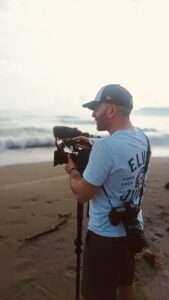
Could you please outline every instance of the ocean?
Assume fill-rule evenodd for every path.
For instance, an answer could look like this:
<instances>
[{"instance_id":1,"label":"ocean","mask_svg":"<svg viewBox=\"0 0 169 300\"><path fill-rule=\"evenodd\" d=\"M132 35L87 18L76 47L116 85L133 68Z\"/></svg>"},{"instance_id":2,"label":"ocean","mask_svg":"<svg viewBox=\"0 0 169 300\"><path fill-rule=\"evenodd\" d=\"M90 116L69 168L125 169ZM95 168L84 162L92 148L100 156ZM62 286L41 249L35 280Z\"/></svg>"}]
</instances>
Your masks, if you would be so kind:
<instances>
[{"instance_id":1,"label":"ocean","mask_svg":"<svg viewBox=\"0 0 169 300\"><path fill-rule=\"evenodd\" d=\"M90 117L86 118L86 117L63 115L58 115L53 113L33 112L9 111L0 111L0 166L25 163L49 161L53 164L53 155L55 148L55 139L53 133L53 126L67 126L73 128L77 128L83 132L87 132L97 136L101 133L96 131L96 126L94 120ZM141 128L148 136L150 140L152 148L152 156L169 156L169 118L166 116L138 115L133 112L131 116L131 120L135 126Z\"/></svg>"}]
</instances>

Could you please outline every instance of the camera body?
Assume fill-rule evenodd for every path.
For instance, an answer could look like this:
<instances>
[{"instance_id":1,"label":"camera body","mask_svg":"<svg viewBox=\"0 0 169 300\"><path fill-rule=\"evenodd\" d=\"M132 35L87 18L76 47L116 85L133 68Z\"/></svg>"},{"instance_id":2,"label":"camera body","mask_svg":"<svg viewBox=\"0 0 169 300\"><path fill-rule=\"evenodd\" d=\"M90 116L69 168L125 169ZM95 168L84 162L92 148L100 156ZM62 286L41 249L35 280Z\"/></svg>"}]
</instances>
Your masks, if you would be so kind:
<instances>
[{"instance_id":1,"label":"camera body","mask_svg":"<svg viewBox=\"0 0 169 300\"><path fill-rule=\"evenodd\" d=\"M120 223L123 222L127 235L127 239L129 248L135 253L142 251L143 248L148 246L148 244L144 235L144 232L140 223L137 217L140 211L140 207L137 205L135 205L131 202L126 202L123 206L119 207L112 208L109 214L109 219L110 223L114 226L116 226Z\"/></svg>"},{"instance_id":2,"label":"camera body","mask_svg":"<svg viewBox=\"0 0 169 300\"><path fill-rule=\"evenodd\" d=\"M82 174L87 164L89 158L90 150L91 152L91 147L90 143L80 142L80 145L86 145L85 149L80 148L78 142L73 140L72 138L74 137L81 136L92 137L94 136L90 135L86 132L82 132L76 128L72 128L63 126L56 126L53 128L53 132L55 137L56 150L54 152L54 166L61 164L65 164L68 163L67 156L68 152L75 163L77 168L81 174Z\"/></svg>"}]
</instances>

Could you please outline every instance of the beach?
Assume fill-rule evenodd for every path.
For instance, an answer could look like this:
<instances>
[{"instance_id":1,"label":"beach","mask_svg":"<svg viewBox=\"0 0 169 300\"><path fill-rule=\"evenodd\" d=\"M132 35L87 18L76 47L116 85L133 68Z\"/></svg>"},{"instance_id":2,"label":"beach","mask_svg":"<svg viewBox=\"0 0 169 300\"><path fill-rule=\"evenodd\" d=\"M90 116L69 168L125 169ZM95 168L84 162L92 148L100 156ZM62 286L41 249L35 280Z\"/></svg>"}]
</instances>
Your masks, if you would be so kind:
<instances>
[{"instance_id":1,"label":"beach","mask_svg":"<svg viewBox=\"0 0 169 300\"><path fill-rule=\"evenodd\" d=\"M75 299L76 256L74 252L74 240L76 236L76 208L77 204L69 187L69 181L63 166L53 167L52 162L43 162L39 163L35 163L5 166L0 166L0 201L1 205L0 216L0 291L0 300L71 300ZM156 252L160 256L162 263L160 267L157 261L149 261L142 257L138 257L136 263L136 281L138 296L138 300L168 300L169 288L169 225L168 221L169 217L169 190L165 188L166 183L169 182L169 161L168 157L153 157L150 166L150 172L146 190L143 201L143 206L145 226L145 232L150 244L150 249ZM83 240L85 235L87 218L85 205L83 233Z\"/></svg>"}]
</instances>

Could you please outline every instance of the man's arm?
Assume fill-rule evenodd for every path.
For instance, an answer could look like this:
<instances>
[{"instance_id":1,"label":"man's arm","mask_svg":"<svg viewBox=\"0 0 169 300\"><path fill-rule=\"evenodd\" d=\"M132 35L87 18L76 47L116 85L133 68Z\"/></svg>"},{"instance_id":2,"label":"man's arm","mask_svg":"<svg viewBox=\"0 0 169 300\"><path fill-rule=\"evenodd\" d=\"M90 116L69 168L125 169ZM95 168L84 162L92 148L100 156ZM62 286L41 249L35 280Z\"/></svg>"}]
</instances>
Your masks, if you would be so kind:
<instances>
[{"instance_id":1,"label":"man's arm","mask_svg":"<svg viewBox=\"0 0 169 300\"><path fill-rule=\"evenodd\" d=\"M99 188L99 187L96 186L91 184L88 182L83 178L81 176L78 170L77 169L75 164L71 158L68 158L68 163L65 168L67 173L70 175L70 186L78 202L83 203L88 201L98 192Z\"/></svg>"}]
</instances>

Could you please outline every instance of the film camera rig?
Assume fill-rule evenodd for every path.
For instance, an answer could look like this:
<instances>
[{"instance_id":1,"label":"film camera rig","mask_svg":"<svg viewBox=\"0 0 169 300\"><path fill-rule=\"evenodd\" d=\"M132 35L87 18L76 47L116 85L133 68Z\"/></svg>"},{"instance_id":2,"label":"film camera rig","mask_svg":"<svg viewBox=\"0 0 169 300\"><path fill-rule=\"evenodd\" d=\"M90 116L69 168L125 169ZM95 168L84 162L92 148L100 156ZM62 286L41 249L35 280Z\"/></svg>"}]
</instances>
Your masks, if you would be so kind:
<instances>
[{"instance_id":1,"label":"film camera rig","mask_svg":"<svg viewBox=\"0 0 169 300\"><path fill-rule=\"evenodd\" d=\"M56 126L53 128L53 132L55 139L56 149L54 152L54 166L65 164L68 162L67 157L68 152L75 163L77 168L81 175L82 175L85 168L87 164L92 145L88 142L78 142L72 139L78 136L94 137L93 135L89 135L89 133L80 131L76 128L72 128L64 126ZM82 241L82 235L83 213L83 204L77 203L77 235L75 241L74 240L75 246L75 252L77 256L76 265L76 300L80 300L80 275L82 246L83 242ZM83 148L81 148L80 145L86 146Z\"/></svg>"},{"instance_id":2,"label":"film camera rig","mask_svg":"<svg viewBox=\"0 0 169 300\"><path fill-rule=\"evenodd\" d=\"M57 150L55 151L54 152L54 166L58 165L59 164L65 164L68 162L67 159L67 154L69 153L75 163L77 168L81 175L86 167L91 149L91 144L88 142L78 142L72 139L75 137L80 136L90 137L89 138L93 137L95 136L88 134L90 133L80 131L76 128L72 128L64 126L55 126L53 129L54 136L55 138L55 142ZM85 148L80 148L79 144L85 146Z\"/></svg>"}]
</instances>

